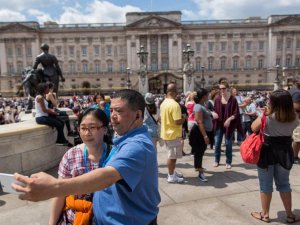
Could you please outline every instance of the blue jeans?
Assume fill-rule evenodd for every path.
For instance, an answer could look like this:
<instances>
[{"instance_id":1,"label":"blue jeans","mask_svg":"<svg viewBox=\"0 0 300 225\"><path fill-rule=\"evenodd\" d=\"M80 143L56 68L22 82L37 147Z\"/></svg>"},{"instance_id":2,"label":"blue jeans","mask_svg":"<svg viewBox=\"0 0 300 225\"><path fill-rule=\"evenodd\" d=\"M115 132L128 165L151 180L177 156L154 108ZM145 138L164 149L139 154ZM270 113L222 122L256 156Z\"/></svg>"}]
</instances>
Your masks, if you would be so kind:
<instances>
[{"instance_id":1,"label":"blue jeans","mask_svg":"<svg viewBox=\"0 0 300 225\"><path fill-rule=\"evenodd\" d=\"M46 116L41 116L43 117L36 117L36 122L39 124L47 125L53 127L55 127L57 130L57 138L56 143L66 143L67 141L64 135L63 128L64 130L64 123L60 120L58 118Z\"/></svg>"},{"instance_id":2,"label":"blue jeans","mask_svg":"<svg viewBox=\"0 0 300 225\"><path fill-rule=\"evenodd\" d=\"M225 133L225 128L219 128L215 133L215 162L219 163L220 162L221 154L221 147L223 136ZM225 137L226 155L226 164L230 164L231 166L232 160L232 134L227 138Z\"/></svg>"},{"instance_id":3,"label":"blue jeans","mask_svg":"<svg viewBox=\"0 0 300 225\"><path fill-rule=\"evenodd\" d=\"M264 169L258 167L258 175L260 188L260 192L266 193L270 193L273 192L273 179L275 180L276 190L283 193L287 192L291 192L291 190L289 180L289 175L290 171L284 168L279 164L274 164L276 165L269 165L268 168Z\"/></svg>"}]
</instances>

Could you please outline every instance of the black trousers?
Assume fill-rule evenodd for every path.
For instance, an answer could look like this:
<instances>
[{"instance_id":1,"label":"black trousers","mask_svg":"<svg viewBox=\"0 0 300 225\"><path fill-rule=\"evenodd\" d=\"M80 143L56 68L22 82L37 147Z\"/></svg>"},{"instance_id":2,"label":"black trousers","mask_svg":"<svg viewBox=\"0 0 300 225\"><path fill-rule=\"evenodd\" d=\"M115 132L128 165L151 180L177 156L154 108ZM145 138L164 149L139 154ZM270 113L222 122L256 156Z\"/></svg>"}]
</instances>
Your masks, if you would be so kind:
<instances>
[{"instance_id":1,"label":"black trousers","mask_svg":"<svg viewBox=\"0 0 300 225\"><path fill-rule=\"evenodd\" d=\"M189 138L189 143L192 149L192 151L194 154L194 167L195 169L199 169L203 168L202 165L203 158L205 151L207 148L204 138L201 133L198 126L196 125L195 124L191 130ZM213 135L213 131L206 131L208 137L212 136Z\"/></svg>"}]
</instances>

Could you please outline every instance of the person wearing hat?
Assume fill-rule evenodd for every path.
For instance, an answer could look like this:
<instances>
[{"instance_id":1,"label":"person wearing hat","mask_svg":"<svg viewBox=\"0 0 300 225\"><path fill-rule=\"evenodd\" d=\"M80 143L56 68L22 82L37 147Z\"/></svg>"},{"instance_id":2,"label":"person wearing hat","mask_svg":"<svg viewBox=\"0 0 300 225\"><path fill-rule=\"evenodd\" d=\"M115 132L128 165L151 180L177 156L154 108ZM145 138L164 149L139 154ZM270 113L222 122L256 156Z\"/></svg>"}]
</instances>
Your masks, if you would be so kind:
<instances>
[{"instance_id":1,"label":"person wearing hat","mask_svg":"<svg viewBox=\"0 0 300 225\"><path fill-rule=\"evenodd\" d=\"M54 83L54 92L58 94L59 78L60 76L63 83L65 80L62 74L62 72L59 66L57 58L53 55L48 53L50 47L46 44L44 42L41 46L42 53L36 57L35 64L34 62L33 69L35 70L37 69L39 64L42 64L44 70L43 71L44 74L43 79L45 82L48 81Z\"/></svg>"},{"instance_id":2,"label":"person wearing hat","mask_svg":"<svg viewBox=\"0 0 300 225\"><path fill-rule=\"evenodd\" d=\"M144 122L143 120L144 125L148 128L148 131L150 135L154 145L157 150L157 143L159 138L158 127L157 118L156 120L155 116L157 113L157 109L155 103L155 98L153 94L151 93L146 93L144 98L146 104L144 116Z\"/></svg>"}]
</instances>

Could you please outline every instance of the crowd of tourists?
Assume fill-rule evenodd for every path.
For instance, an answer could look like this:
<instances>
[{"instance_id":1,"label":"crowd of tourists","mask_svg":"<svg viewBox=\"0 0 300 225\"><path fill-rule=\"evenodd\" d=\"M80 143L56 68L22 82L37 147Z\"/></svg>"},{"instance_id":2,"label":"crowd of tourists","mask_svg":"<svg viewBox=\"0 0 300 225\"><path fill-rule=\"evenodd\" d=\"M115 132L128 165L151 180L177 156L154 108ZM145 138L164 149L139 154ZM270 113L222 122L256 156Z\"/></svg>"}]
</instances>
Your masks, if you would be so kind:
<instances>
[{"instance_id":1,"label":"crowd of tourists","mask_svg":"<svg viewBox=\"0 0 300 225\"><path fill-rule=\"evenodd\" d=\"M160 201L158 189L157 157L156 150L159 143L167 152L167 169L166 182L171 183L183 183L185 179L183 174L176 170L177 160L187 153L183 151L184 140L190 144L190 153L194 158L194 169L199 172L197 178L202 182L208 182L203 161L207 147L214 151L213 167L225 166L226 171L234 166L232 149L234 144L239 145L253 132L259 132L264 117L266 124L264 131L264 142L257 167L260 190L260 197L262 209L251 213L254 218L266 222L270 222L269 214L274 181L284 206L288 223L300 221L300 217L292 212L292 198L289 177L293 164L297 163L300 144L300 128L299 124L300 106L300 83L295 82L295 86L289 91L281 89L270 92L239 92L236 88L230 87L226 79L220 79L219 85L211 90L200 88L196 92L178 93L175 83L168 84L166 95L156 95L148 92L143 96L139 93L129 89L118 91L109 97L99 93L89 96L58 99L49 84L41 84L36 99L36 122L55 127L58 131L57 143L62 143L71 147L64 156L59 165L59 180L43 172L28 177L17 174L16 179L25 184L24 186L12 185L16 190L23 193L19 198L34 201L38 201L53 198L49 224L76 224L80 221L90 221L86 224L157 224L158 205ZM55 110L60 107L69 107L78 117L77 131L83 142L73 147L67 141L61 129L67 125L67 119L59 119L61 111ZM226 161L221 160L224 151ZM112 139L111 130L115 133ZM80 210L84 205L85 211Z\"/></svg>"}]
</instances>

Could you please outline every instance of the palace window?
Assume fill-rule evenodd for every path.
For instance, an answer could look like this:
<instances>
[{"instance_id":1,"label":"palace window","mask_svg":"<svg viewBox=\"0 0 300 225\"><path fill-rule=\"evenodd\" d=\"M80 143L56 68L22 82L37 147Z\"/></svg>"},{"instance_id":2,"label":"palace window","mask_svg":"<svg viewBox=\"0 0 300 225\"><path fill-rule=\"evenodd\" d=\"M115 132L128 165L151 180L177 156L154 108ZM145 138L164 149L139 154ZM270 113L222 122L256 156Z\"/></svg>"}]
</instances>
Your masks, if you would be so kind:
<instances>
[{"instance_id":1,"label":"palace window","mask_svg":"<svg viewBox=\"0 0 300 225\"><path fill-rule=\"evenodd\" d=\"M95 73L100 73L101 71L100 62L96 62L95 65Z\"/></svg>"},{"instance_id":2,"label":"palace window","mask_svg":"<svg viewBox=\"0 0 300 225\"><path fill-rule=\"evenodd\" d=\"M208 71L209 71L213 70L213 66L214 60L211 56L209 59L208 57Z\"/></svg>"},{"instance_id":3,"label":"palace window","mask_svg":"<svg viewBox=\"0 0 300 225\"><path fill-rule=\"evenodd\" d=\"M292 65L292 61L291 56L287 56L286 59L286 67L291 67Z\"/></svg>"},{"instance_id":4,"label":"palace window","mask_svg":"<svg viewBox=\"0 0 300 225\"><path fill-rule=\"evenodd\" d=\"M120 71L121 73L125 73L126 71L125 63L123 62L121 62L120 65Z\"/></svg>"},{"instance_id":5,"label":"palace window","mask_svg":"<svg viewBox=\"0 0 300 225\"><path fill-rule=\"evenodd\" d=\"M16 53L17 57L21 57L22 55L22 48L18 46L16 49Z\"/></svg>"},{"instance_id":6,"label":"palace window","mask_svg":"<svg viewBox=\"0 0 300 225\"><path fill-rule=\"evenodd\" d=\"M226 70L226 57L222 57L221 59L220 68L222 70Z\"/></svg>"},{"instance_id":7,"label":"palace window","mask_svg":"<svg viewBox=\"0 0 300 225\"><path fill-rule=\"evenodd\" d=\"M75 53L74 46L69 46L69 55L70 57L74 57Z\"/></svg>"},{"instance_id":8,"label":"palace window","mask_svg":"<svg viewBox=\"0 0 300 225\"><path fill-rule=\"evenodd\" d=\"M31 47L27 47L26 50L26 56L31 57L32 55L32 51Z\"/></svg>"},{"instance_id":9,"label":"palace window","mask_svg":"<svg viewBox=\"0 0 300 225\"><path fill-rule=\"evenodd\" d=\"M108 61L107 64L107 71L108 73L112 73L113 71L113 65L112 61Z\"/></svg>"},{"instance_id":10,"label":"palace window","mask_svg":"<svg viewBox=\"0 0 300 225\"><path fill-rule=\"evenodd\" d=\"M87 46L82 46L81 49L82 55L83 57L87 56Z\"/></svg>"},{"instance_id":11,"label":"palace window","mask_svg":"<svg viewBox=\"0 0 300 225\"><path fill-rule=\"evenodd\" d=\"M227 47L227 42L221 42L221 52L225 52Z\"/></svg>"},{"instance_id":12,"label":"palace window","mask_svg":"<svg viewBox=\"0 0 300 225\"><path fill-rule=\"evenodd\" d=\"M239 42L235 41L233 44L233 51L234 53L238 53L239 51Z\"/></svg>"},{"instance_id":13,"label":"palace window","mask_svg":"<svg viewBox=\"0 0 300 225\"><path fill-rule=\"evenodd\" d=\"M11 47L7 48L7 55L8 57L12 57L13 56L13 52Z\"/></svg>"},{"instance_id":14,"label":"palace window","mask_svg":"<svg viewBox=\"0 0 300 225\"><path fill-rule=\"evenodd\" d=\"M300 57L298 55L295 60L295 65L296 67L300 67Z\"/></svg>"},{"instance_id":15,"label":"palace window","mask_svg":"<svg viewBox=\"0 0 300 225\"><path fill-rule=\"evenodd\" d=\"M94 54L95 56L99 56L100 54L100 48L97 44L97 46L94 46Z\"/></svg>"},{"instance_id":16,"label":"palace window","mask_svg":"<svg viewBox=\"0 0 300 225\"><path fill-rule=\"evenodd\" d=\"M83 62L82 65L82 72L84 73L88 73L88 63L87 62Z\"/></svg>"},{"instance_id":17,"label":"palace window","mask_svg":"<svg viewBox=\"0 0 300 225\"><path fill-rule=\"evenodd\" d=\"M259 51L263 51L264 49L264 41L259 41Z\"/></svg>"},{"instance_id":18,"label":"palace window","mask_svg":"<svg viewBox=\"0 0 300 225\"><path fill-rule=\"evenodd\" d=\"M201 59L200 58L196 58L196 71L199 71L197 72L201 71Z\"/></svg>"},{"instance_id":19,"label":"palace window","mask_svg":"<svg viewBox=\"0 0 300 225\"><path fill-rule=\"evenodd\" d=\"M246 69L250 69L252 67L251 64L251 59L252 61L251 57L247 57L246 60L246 66L245 64Z\"/></svg>"},{"instance_id":20,"label":"palace window","mask_svg":"<svg viewBox=\"0 0 300 225\"><path fill-rule=\"evenodd\" d=\"M260 58L258 61L258 68L261 69L264 67L264 60Z\"/></svg>"},{"instance_id":21,"label":"palace window","mask_svg":"<svg viewBox=\"0 0 300 225\"><path fill-rule=\"evenodd\" d=\"M239 67L239 61L238 57L234 57L233 60L233 68L232 66L233 70L237 70Z\"/></svg>"},{"instance_id":22,"label":"palace window","mask_svg":"<svg viewBox=\"0 0 300 225\"><path fill-rule=\"evenodd\" d=\"M21 73L23 69L23 63L22 62L18 62L17 65L17 73Z\"/></svg>"},{"instance_id":23,"label":"palace window","mask_svg":"<svg viewBox=\"0 0 300 225\"><path fill-rule=\"evenodd\" d=\"M246 44L246 49L248 52L252 50L252 42L251 41L247 41Z\"/></svg>"},{"instance_id":24,"label":"palace window","mask_svg":"<svg viewBox=\"0 0 300 225\"><path fill-rule=\"evenodd\" d=\"M287 39L286 43L286 47L287 49L291 49L292 47L292 40L291 39Z\"/></svg>"},{"instance_id":25,"label":"palace window","mask_svg":"<svg viewBox=\"0 0 300 225\"><path fill-rule=\"evenodd\" d=\"M61 46L57 46L56 49L56 56L59 57L62 55L62 47Z\"/></svg>"},{"instance_id":26,"label":"palace window","mask_svg":"<svg viewBox=\"0 0 300 225\"><path fill-rule=\"evenodd\" d=\"M208 42L208 52L211 52L209 53L213 52L214 48L214 42Z\"/></svg>"},{"instance_id":27,"label":"palace window","mask_svg":"<svg viewBox=\"0 0 300 225\"><path fill-rule=\"evenodd\" d=\"M196 53L200 53L201 51L201 42L196 42Z\"/></svg>"},{"instance_id":28,"label":"palace window","mask_svg":"<svg viewBox=\"0 0 300 225\"><path fill-rule=\"evenodd\" d=\"M281 65L281 58L277 57L276 60L276 64L274 65Z\"/></svg>"},{"instance_id":29,"label":"palace window","mask_svg":"<svg viewBox=\"0 0 300 225\"><path fill-rule=\"evenodd\" d=\"M69 65L69 71L71 74L76 72L76 66L75 62L70 62Z\"/></svg>"},{"instance_id":30,"label":"palace window","mask_svg":"<svg viewBox=\"0 0 300 225\"><path fill-rule=\"evenodd\" d=\"M107 56L112 56L112 46L107 46Z\"/></svg>"}]
</instances>

